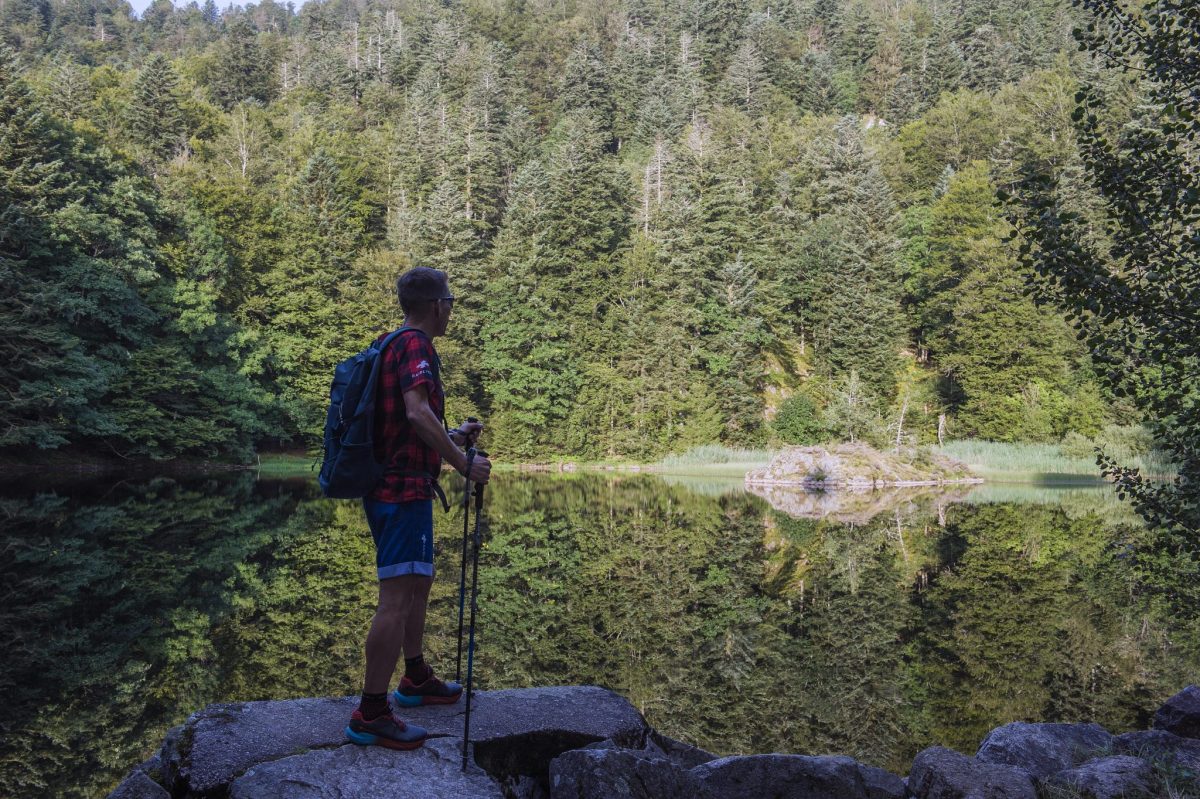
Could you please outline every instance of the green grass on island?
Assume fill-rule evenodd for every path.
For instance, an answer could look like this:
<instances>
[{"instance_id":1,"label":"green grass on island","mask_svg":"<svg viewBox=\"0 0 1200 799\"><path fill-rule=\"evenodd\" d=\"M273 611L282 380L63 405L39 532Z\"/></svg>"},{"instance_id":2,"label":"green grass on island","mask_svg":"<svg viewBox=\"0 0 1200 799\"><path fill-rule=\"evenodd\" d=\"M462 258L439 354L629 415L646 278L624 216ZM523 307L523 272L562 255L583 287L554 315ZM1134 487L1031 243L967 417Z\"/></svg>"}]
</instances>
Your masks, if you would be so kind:
<instances>
[{"instance_id":1,"label":"green grass on island","mask_svg":"<svg viewBox=\"0 0 1200 799\"><path fill-rule=\"evenodd\" d=\"M273 452L260 454L255 463L250 465L263 476L275 478L302 477L311 475L315 479L320 460L320 455L311 455L300 452Z\"/></svg>"}]
</instances>

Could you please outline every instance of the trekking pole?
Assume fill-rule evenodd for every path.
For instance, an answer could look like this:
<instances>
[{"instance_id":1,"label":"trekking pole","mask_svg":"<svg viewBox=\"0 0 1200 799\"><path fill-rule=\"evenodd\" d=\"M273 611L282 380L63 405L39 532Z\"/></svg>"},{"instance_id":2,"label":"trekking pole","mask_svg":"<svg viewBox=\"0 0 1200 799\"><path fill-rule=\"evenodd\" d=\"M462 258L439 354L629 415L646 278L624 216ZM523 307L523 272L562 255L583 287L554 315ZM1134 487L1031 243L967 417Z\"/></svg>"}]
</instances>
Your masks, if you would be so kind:
<instances>
[{"instance_id":1,"label":"trekking pole","mask_svg":"<svg viewBox=\"0 0 1200 799\"><path fill-rule=\"evenodd\" d=\"M479 555L482 541L481 526L481 518L483 506L484 484L476 484L475 489L475 521L472 551L472 571L469 632L467 655L466 699L462 759L462 771L466 771L467 767L473 682L473 657L475 649L475 623L477 608Z\"/></svg>"},{"instance_id":2,"label":"trekking pole","mask_svg":"<svg viewBox=\"0 0 1200 799\"><path fill-rule=\"evenodd\" d=\"M468 448L467 475L464 488L463 509L464 520L461 550L460 587L455 681L461 683L461 669L466 575L467 553L469 530L469 521L470 499L472 491L472 484L470 478L470 469L476 454L475 447ZM476 417L468 417L468 423L477 422Z\"/></svg>"}]
</instances>

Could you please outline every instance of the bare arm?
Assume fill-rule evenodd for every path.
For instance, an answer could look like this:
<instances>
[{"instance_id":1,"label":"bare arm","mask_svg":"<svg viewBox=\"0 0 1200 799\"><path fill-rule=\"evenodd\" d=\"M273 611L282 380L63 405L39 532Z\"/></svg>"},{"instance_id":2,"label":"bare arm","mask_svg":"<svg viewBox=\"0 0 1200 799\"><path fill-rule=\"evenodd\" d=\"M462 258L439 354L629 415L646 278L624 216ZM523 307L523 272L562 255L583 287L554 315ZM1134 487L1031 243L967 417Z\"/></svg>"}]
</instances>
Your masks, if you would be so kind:
<instances>
[{"instance_id":1,"label":"bare arm","mask_svg":"<svg viewBox=\"0 0 1200 799\"><path fill-rule=\"evenodd\" d=\"M444 461L461 474L467 467L467 454L456 445L429 404L427 389L423 384L403 392L406 415L422 440L440 454ZM474 482L487 483L490 473L490 463L486 457L477 455L471 465L470 479Z\"/></svg>"}]
</instances>

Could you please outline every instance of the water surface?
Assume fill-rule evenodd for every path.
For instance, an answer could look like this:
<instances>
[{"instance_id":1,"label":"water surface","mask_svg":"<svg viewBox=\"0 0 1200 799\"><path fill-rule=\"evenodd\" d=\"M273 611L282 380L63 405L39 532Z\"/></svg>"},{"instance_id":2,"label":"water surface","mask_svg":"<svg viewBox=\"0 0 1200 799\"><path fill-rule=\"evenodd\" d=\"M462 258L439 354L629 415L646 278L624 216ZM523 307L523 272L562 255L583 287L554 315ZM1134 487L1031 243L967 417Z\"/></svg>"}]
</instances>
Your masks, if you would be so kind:
<instances>
[{"instance_id":1,"label":"water surface","mask_svg":"<svg viewBox=\"0 0 1200 799\"><path fill-rule=\"evenodd\" d=\"M1097 720L1115 732L1145 726L1157 703L1194 679L1200 637L1193 622L1171 615L1160 600L1144 597L1124 554L1143 532L1103 488L1069 491L986 486L945 496L921 493L825 515L811 498L783 498L779 510L733 483L612 474L504 474L488 491L488 540L482 557L477 674L482 689L585 682L608 686L628 697L660 731L722 754L757 752L845 753L904 774L915 753L934 742L972 753L987 729L1010 720ZM357 503L323 501L307 481L258 481L244 474L198 480L129 480L2 493L4 602L0 606L0 796L102 796L189 713L212 702L356 693L361 683L362 647L375 593L371 544ZM453 669L461 514L438 515L439 551L426 654L442 672Z\"/></svg>"}]
</instances>

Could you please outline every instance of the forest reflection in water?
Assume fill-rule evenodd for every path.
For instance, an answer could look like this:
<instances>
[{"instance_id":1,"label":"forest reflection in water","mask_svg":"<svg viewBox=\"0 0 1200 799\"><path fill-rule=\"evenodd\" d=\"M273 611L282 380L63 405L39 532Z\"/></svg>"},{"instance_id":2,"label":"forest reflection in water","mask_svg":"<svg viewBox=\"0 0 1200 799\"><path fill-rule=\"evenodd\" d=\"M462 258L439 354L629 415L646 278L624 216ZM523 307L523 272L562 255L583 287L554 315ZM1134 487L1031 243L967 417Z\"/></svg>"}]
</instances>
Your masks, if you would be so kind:
<instances>
[{"instance_id":1,"label":"forest reflection in water","mask_svg":"<svg viewBox=\"0 0 1200 799\"><path fill-rule=\"evenodd\" d=\"M481 564L478 676L483 689L584 682L605 685L625 695L663 732L721 754L754 752L845 753L904 774L918 750L935 742L972 753L987 729L1010 720L1096 720L1117 732L1145 725L1155 704L1193 679L1200 643L1194 620L1173 617L1158 600L1142 596L1122 546L1143 533L1102 491L1017 495L955 494L952 501L904 498L871 517L785 513L734 487L708 491L646 475L502 475L488 493L489 533ZM308 482L261 481L241 475L195 481L159 480L4 494L0 692L0 795L100 796L192 711L212 702L354 693L360 684L362 639L374 605L373 553L357 503L323 501ZM453 667L461 511L438 515L439 556L426 653L443 671Z\"/></svg>"}]
</instances>

